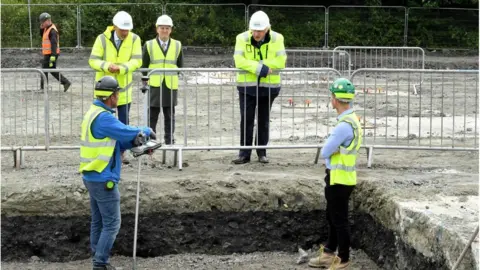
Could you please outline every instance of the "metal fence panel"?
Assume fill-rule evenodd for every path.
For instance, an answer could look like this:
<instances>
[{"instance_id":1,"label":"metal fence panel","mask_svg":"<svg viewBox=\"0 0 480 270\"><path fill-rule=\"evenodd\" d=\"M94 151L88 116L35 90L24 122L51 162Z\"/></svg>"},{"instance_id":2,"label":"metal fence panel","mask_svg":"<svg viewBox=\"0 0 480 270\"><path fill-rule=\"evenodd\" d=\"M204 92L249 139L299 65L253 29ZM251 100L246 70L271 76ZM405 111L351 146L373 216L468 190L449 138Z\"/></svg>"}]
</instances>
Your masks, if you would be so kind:
<instances>
[{"instance_id":1,"label":"metal fence panel","mask_svg":"<svg viewBox=\"0 0 480 270\"><path fill-rule=\"evenodd\" d=\"M353 73L351 78L357 89L358 93L355 104L355 108L358 114L362 116L362 120L365 129L364 134L365 144L372 145L382 144L406 148L416 146L427 146L428 148L465 149L473 150L478 149L478 71L468 70L381 69L359 69ZM420 78L424 79L420 85L414 85Z\"/></svg>"},{"instance_id":2,"label":"metal fence panel","mask_svg":"<svg viewBox=\"0 0 480 270\"><path fill-rule=\"evenodd\" d=\"M424 48L438 49L439 48L478 48L479 36L479 9L429 8L408 8L408 45L413 46L420 46Z\"/></svg>"},{"instance_id":3,"label":"metal fence panel","mask_svg":"<svg viewBox=\"0 0 480 270\"><path fill-rule=\"evenodd\" d=\"M77 4L31 4L31 10L32 42L34 48L41 48L41 37L39 33L40 29L39 16L41 13L46 12L52 15L52 21L57 27L59 34L60 48L65 47L77 47Z\"/></svg>"},{"instance_id":4,"label":"metal fence panel","mask_svg":"<svg viewBox=\"0 0 480 270\"><path fill-rule=\"evenodd\" d=\"M245 22L246 6L243 4L196 4L174 3L167 3L165 6L165 13L173 18L174 26L173 36L177 39L181 41L184 46L234 46L236 36L245 30Z\"/></svg>"},{"instance_id":5,"label":"metal fence panel","mask_svg":"<svg viewBox=\"0 0 480 270\"><path fill-rule=\"evenodd\" d=\"M93 93L95 82L95 71L89 68L59 69L57 71L70 80L72 84L67 92L63 92L63 86L51 78L48 104L49 118L50 146L53 148L67 146L74 146L78 148L80 131L84 113L88 110L94 99ZM134 75L131 108L129 114L130 125L145 125L143 113L143 103L144 101L143 94L139 91L141 74L137 72Z\"/></svg>"},{"instance_id":6,"label":"metal fence panel","mask_svg":"<svg viewBox=\"0 0 480 270\"><path fill-rule=\"evenodd\" d=\"M425 53L423 49L419 47L387 47L365 46L338 46L333 50L338 50L347 51L351 57L351 69L355 70L363 68L378 68L419 69L424 69L425 63Z\"/></svg>"},{"instance_id":7,"label":"metal fence panel","mask_svg":"<svg viewBox=\"0 0 480 270\"><path fill-rule=\"evenodd\" d=\"M182 148L201 147L219 148L226 147L238 149L240 141L240 117L239 96L236 86L236 77L237 69L224 69L198 68L192 69L184 68L175 70L181 72L183 78L180 83L178 95L178 104L176 108L175 129L175 136L177 143L184 144ZM274 100L270 116L270 144L274 147L280 145L318 144L320 139L325 138L334 119L333 112L328 108L329 95L326 91L328 84L340 75L336 70L317 68L290 69L281 70L282 84L280 95ZM159 121L157 125L157 133L161 138L163 135L163 123ZM174 70L160 69L151 72L170 72Z\"/></svg>"},{"instance_id":8,"label":"metal fence panel","mask_svg":"<svg viewBox=\"0 0 480 270\"><path fill-rule=\"evenodd\" d=\"M267 13L270 19L273 31L277 31L285 36L285 47L292 47L293 45L296 47L326 47L326 41L325 33L326 25L326 6L290 5L262 5L252 4L248 6L248 14L246 27L248 30L248 22L252 14L257 11L261 10ZM302 29L299 29L294 25L302 25ZM305 41L305 43L300 43L299 40Z\"/></svg>"},{"instance_id":9,"label":"metal fence panel","mask_svg":"<svg viewBox=\"0 0 480 270\"><path fill-rule=\"evenodd\" d=\"M298 68L332 68L338 70L341 74L346 76L350 76L350 72L351 58L349 53L345 51L339 50L312 50L290 49L286 50L288 56L287 63L287 67Z\"/></svg>"},{"instance_id":10,"label":"metal fence panel","mask_svg":"<svg viewBox=\"0 0 480 270\"><path fill-rule=\"evenodd\" d=\"M1 4L2 21L1 36L3 48L35 48L41 43L38 34L38 16L42 11L54 14L53 20L60 30L62 47L91 47L96 37L109 25L114 14L123 9L132 15L135 27L134 31L145 41L155 35L154 24L157 17L165 12L172 16L176 25L174 34L188 46L231 46L234 42L232 37L248 28L248 18L255 10L265 10L271 19L274 29L285 35L287 47L332 47L349 44L368 46L417 46L429 48L473 49L478 47L478 9L440 8L410 8L390 6L331 6L327 9L323 6L265 5L252 4L247 7L242 3L232 4L190 4L168 3L164 6L158 3L91 3L79 4L62 3L58 4ZM107 18L105 25L100 25L92 19L97 17ZM294 25L303 25L301 31Z\"/></svg>"},{"instance_id":11,"label":"metal fence panel","mask_svg":"<svg viewBox=\"0 0 480 270\"><path fill-rule=\"evenodd\" d=\"M404 41L406 18L406 8L391 6L387 7L383 6L339 6L333 5L328 7L328 46L333 47L345 45L345 40L349 40L350 45L361 46L404 46ZM377 33L374 35L371 33Z\"/></svg>"},{"instance_id":12,"label":"metal fence panel","mask_svg":"<svg viewBox=\"0 0 480 270\"><path fill-rule=\"evenodd\" d=\"M1 135L2 149L12 147L20 147L43 146L48 150L48 131L46 128L48 120L48 112L46 104L48 97L48 91L42 91L39 86L41 78L46 76L37 69L26 69L2 69L1 80L1 98L2 106Z\"/></svg>"}]
</instances>

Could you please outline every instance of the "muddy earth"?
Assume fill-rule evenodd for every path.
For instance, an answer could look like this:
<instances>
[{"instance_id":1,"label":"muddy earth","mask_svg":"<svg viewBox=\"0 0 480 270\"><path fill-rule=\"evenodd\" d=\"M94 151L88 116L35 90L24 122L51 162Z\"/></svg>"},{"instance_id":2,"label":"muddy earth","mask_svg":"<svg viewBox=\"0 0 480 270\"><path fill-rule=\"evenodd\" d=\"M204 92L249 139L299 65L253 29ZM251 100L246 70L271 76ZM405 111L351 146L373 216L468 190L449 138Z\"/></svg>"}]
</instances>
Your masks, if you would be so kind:
<instances>
[{"instance_id":1,"label":"muddy earth","mask_svg":"<svg viewBox=\"0 0 480 270\"><path fill-rule=\"evenodd\" d=\"M235 166L230 163L237 151L183 151L182 172L175 167L173 151L167 151L166 164L162 164L162 151L141 160L139 176L137 159L124 168L120 187L122 196L122 226L113 251L112 263L125 269L131 269L137 176L141 183L140 220L137 256L139 269L307 269L306 264L296 265L298 247L302 247L313 257L319 243L326 240L325 201L323 194L324 164L314 164L316 149L291 150L268 150L271 164L265 165L256 162L254 153L250 164ZM12 151L2 151L2 269L90 269L88 243L89 218L88 195L77 172L79 157L78 150L58 148L78 145L80 122L91 101L90 92L93 73L87 70L83 72L64 72L75 83L65 94L54 80L46 94L38 91L39 77L30 73L2 73L2 146L36 146L42 150L47 142L53 150L47 151L24 152L23 169L15 169ZM372 169L367 168L366 150L362 149L359 159L359 182L351 200L353 269L451 269L478 224L478 151L443 151L374 149ZM406 74L376 74L376 77L362 75L357 78L365 86L354 105L365 120L365 142L388 145L451 146L478 149L478 75L411 77ZM227 72L206 73L190 72L185 75L177 112L176 143L191 146L237 145L239 140L239 111L233 76ZM329 97L323 91L335 74L325 73L286 74L284 91L272 107L271 144L320 145L335 123L335 114L326 106ZM233 67L232 54L216 50L190 49L186 51L186 67ZM425 68L478 69L478 57L436 54L426 56ZM1 68L39 68L39 51L2 50ZM60 68L88 68L88 50L64 50L59 60ZM136 125L144 124L144 99L136 84L130 120ZM477 269L479 245L477 237L459 269ZM311 66L311 56L289 57L289 66ZM313 66L332 67L328 57L321 57ZM300 104L305 99L313 100L311 106L289 106L289 98ZM397 64L399 59L382 58L379 63ZM49 127L50 141L45 140L45 124ZM408 67L418 67L418 60L414 59ZM44 105L49 105L49 115L45 117ZM412 86L421 83L418 94Z\"/></svg>"},{"instance_id":2,"label":"muddy earth","mask_svg":"<svg viewBox=\"0 0 480 270\"><path fill-rule=\"evenodd\" d=\"M139 244L137 252L139 256L154 257L180 253L201 253L211 266L223 268L223 257L208 256L243 252L270 251L256 255L262 264L273 269L303 269L307 266L286 265L286 260L292 262L298 247L315 250L315 245L325 240L327 231L324 216L325 202L322 195L324 166L312 164L315 154L314 150L290 151L287 159L285 150L269 150L272 163L265 165L255 162L240 166L232 166L229 161L235 157L235 152L186 152L183 172L172 166L172 152L167 158L167 164L161 164L161 152L143 160L140 173L141 186ZM474 152L436 152L376 150L372 169L367 169L365 151L360 156L359 183L352 199L352 222L353 244L356 254L367 254L368 260L352 258L364 265L353 269L375 269L372 264L384 269L450 269L478 223L478 154ZM28 152L25 157L25 168L21 170L12 169L11 153L2 152L2 249L3 267L16 267L18 261L41 260L20 265L35 267L51 267L45 261L83 260L73 265L88 265L88 196L76 171L78 164L78 151ZM124 169L121 185L123 224L113 252L115 256L130 256L132 251L136 186L138 163L134 162ZM140 260L148 268L159 262L180 265L200 255L184 255ZM465 259L463 269L474 269L477 261L478 238ZM248 267L250 255L226 255L240 262L225 267ZM119 266L129 266L128 258L118 258ZM251 265L255 270L258 260L252 259ZM70 267L71 263L50 265ZM284 256L271 250L287 252ZM195 261L192 267L202 263Z\"/></svg>"}]
</instances>

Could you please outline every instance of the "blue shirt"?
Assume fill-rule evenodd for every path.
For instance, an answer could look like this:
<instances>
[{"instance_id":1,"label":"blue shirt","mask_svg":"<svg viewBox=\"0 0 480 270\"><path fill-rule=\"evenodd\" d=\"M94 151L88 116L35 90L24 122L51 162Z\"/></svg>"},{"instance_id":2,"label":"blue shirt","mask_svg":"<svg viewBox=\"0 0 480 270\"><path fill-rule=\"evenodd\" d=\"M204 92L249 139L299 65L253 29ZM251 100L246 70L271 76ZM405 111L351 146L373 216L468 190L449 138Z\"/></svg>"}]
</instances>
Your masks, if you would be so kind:
<instances>
[{"instance_id":1,"label":"blue shirt","mask_svg":"<svg viewBox=\"0 0 480 270\"><path fill-rule=\"evenodd\" d=\"M137 127L126 125L121 122L114 116L115 110L112 109L99 100L95 100L92 104L103 108L109 112L101 112L94 120L92 123L91 128L92 135L97 139L102 139L106 137L116 140L116 143L113 155L105 169L100 173L95 171L83 172L83 177L86 181L97 182L105 182L109 180L116 182L120 181L121 163L121 151L132 148L133 146L133 141L140 131L144 132L146 136L150 136L150 129L147 127Z\"/></svg>"},{"instance_id":2,"label":"blue shirt","mask_svg":"<svg viewBox=\"0 0 480 270\"><path fill-rule=\"evenodd\" d=\"M335 126L328 138L326 142L321 150L321 155L325 160L325 164L327 169L331 169L330 162L330 158L335 152L339 151L339 146L348 147L354 138L354 131L352 126L348 123L344 122L341 122ZM337 120L344 116L353 112L353 109L349 109L341 113L337 118Z\"/></svg>"}]
</instances>

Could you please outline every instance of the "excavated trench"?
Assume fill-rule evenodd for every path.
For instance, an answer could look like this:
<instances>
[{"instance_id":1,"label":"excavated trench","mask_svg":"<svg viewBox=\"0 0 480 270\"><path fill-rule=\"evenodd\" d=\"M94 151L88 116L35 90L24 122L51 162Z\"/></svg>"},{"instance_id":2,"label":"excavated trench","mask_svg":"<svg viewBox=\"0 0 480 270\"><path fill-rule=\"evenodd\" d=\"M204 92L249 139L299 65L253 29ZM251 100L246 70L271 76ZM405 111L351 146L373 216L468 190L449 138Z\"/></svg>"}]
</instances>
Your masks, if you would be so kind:
<instances>
[{"instance_id":1,"label":"excavated trench","mask_svg":"<svg viewBox=\"0 0 480 270\"><path fill-rule=\"evenodd\" d=\"M208 212L186 213L180 214L160 212L140 216L137 255L141 257L152 257L170 254L187 253L219 254L246 253L258 251L280 251L295 252L299 246L307 249L327 238L327 225L324 211L318 210L306 212L298 211L290 211L224 212L213 209ZM62 217L28 216L7 217L2 215L2 261L26 261L32 256L36 256L46 261L69 261L89 258L89 216ZM386 269L448 269L443 261L432 261L396 237L394 233L376 222L369 214L352 211L352 248L361 249L380 267ZM134 214L122 215L122 226L112 252L116 255L131 256L134 233Z\"/></svg>"}]
</instances>

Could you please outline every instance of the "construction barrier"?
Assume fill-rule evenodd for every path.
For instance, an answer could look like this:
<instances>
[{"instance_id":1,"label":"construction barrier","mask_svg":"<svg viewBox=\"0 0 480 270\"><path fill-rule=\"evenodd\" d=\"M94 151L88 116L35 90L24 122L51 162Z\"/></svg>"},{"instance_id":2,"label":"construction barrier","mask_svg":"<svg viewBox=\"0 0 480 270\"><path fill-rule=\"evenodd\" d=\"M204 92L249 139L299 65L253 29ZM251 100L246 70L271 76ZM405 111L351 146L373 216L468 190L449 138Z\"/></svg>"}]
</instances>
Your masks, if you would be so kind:
<instances>
[{"instance_id":1,"label":"construction barrier","mask_svg":"<svg viewBox=\"0 0 480 270\"><path fill-rule=\"evenodd\" d=\"M241 134L239 95L237 90L236 73L245 74L241 70L226 68L213 69L203 68L183 68L179 69L141 70L150 76L155 73L170 72L180 73L178 104L175 108L175 130L171 132L176 143L162 147L165 151L170 150L178 154L175 160L181 170L182 163L182 151L207 150L312 148L317 150L316 162L323 142L336 122L336 114L329 105L330 97L327 86L342 74L338 71L330 68L287 68L278 72L282 77L280 95L273 100L270 114L269 133L270 140L267 146L240 146ZM357 96L353 106L361 118L364 129L364 145L371 165L373 148L478 151L478 75L477 71L406 69L358 69L351 76L357 90ZM93 101L94 70L86 69L56 69L73 83L68 92L63 92L63 87L51 78L44 91L39 90L40 76L44 78L43 69L2 69L2 151L15 151L16 156L21 157L23 151L34 151L79 149L79 135L83 115ZM139 90L142 85L141 72L134 73L133 96L129 118L131 125L148 125L150 115L148 94L144 94ZM157 134L160 141L164 138L164 117L161 112L157 124ZM418 85L420 76L424 78ZM258 130L254 129L254 134L258 134Z\"/></svg>"},{"instance_id":2,"label":"construction barrier","mask_svg":"<svg viewBox=\"0 0 480 270\"><path fill-rule=\"evenodd\" d=\"M362 118L362 123L365 127L364 138L364 144L374 146L378 148L382 145L389 148L406 149L417 149L458 150L466 151L478 149L478 71L472 70L435 70L413 69L360 69L353 72L351 79L356 86L357 94L355 105L355 110ZM414 83L420 80L421 76L424 80L418 86Z\"/></svg>"},{"instance_id":3,"label":"construction barrier","mask_svg":"<svg viewBox=\"0 0 480 270\"><path fill-rule=\"evenodd\" d=\"M348 52L351 59L351 70L357 70L363 68L383 68L406 69L425 69L425 51L419 47L390 47L368 46L339 46L333 49L335 51L339 50Z\"/></svg>"},{"instance_id":4,"label":"construction barrier","mask_svg":"<svg viewBox=\"0 0 480 270\"><path fill-rule=\"evenodd\" d=\"M2 48L40 48L41 39L37 35L39 13L46 12L55 15L53 19L62 34L61 46L73 48L91 47L97 35L103 31L107 25L92 25L93 14L110 20L118 10L125 10L131 14L135 25L134 31L141 36L155 35L153 24L160 14L171 15L175 23L175 38L182 41L185 46L231 46L236 34L248 29L248 18L257 10L264 10L271 18L273 29L286 36L286 48L329 48L349 44L361 46L420 46L432 49L478 49L478 9L419 7L408 8L399 6L334 6L282 5L264 5L252 4L247 6L243 3L215 4L151 3L86 3L26 4L1 4L2 22L1 36ZM301 31L291 25L302 25ZM462 35L454 35L454 33L465 33ZM377 33L374 39L371 33Z\"/></svg>"},{"instance_id":5,"label":"construction barrier","mask_svg":"<svg viewBox=\"0 0 480 270\"><path fill-rule=\"evenodd\" d=\"M344 76L350 76L351 61L351 57L349 53L345 51L339 50L325 50L321 49L317 50L303 49L287 49L286 51L288 56L287 63L287 67L298 68L332 68L337 70Z\"/></svg>"}]
</instances>

